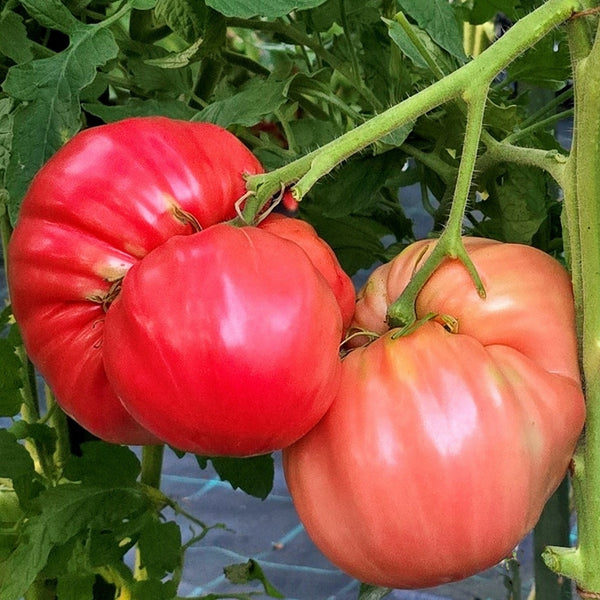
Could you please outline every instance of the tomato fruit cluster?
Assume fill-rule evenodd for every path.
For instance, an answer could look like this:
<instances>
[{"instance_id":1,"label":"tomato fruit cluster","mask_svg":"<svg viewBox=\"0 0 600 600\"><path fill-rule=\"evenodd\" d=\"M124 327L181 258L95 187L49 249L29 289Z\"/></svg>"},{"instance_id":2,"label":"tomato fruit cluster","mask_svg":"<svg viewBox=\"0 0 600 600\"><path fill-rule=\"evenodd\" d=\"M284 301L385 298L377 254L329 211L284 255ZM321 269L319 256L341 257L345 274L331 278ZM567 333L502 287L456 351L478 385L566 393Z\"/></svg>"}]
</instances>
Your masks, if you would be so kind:
<instances>
[{"instance_id":1,"label":"tomato fruit cluster","mask_svg":"<svg viewBox=\"0 0 600 600\"><path fill-rule=\"evenodd\" d=\"M341 384L329 411L314 429L284 452L284 473L299 515L313 541L332 562L362 581L394 588L428 587L468 577L506 558L537 521L545 503L564 477L584 422L585 410L579 374L571 281L563 267L548 255L530 247L470 238L464 243L488 294L482 300L462 263L447 258L420 291L416 303L417 317L426 321L405 336L386 325L388 306L399 297L419 265L430 252L435 242L419 241L375 271L359 293L353 327L380 335L374 342L352 349L343 360ZM456 324L449 332L447 322Z\"/></svg>"},{"instance_id":2,"label":"tomato fruit cluster","mask_svg":"<svg viewBox=\"0 0 600 600\"><path fill-rule=\"evenodd\" d=\"M269 217L262 226L232 226L236 203L245 193L244 176L261 172L263 168L247 148L226 130L207 123L191 123L163 118L136 118L84 130L67 143L37 174L23 202L8 252L8 279L13 310L30 357L67 413L96 436L115 443L140 444L168 443L179 449L206 455L248 456L282 448L305 434L325 413L339 384L340 366L338 346L354 309L354 288L330 249L310 226L286 217Z\"/></svg>"},{"instance_id":3,"label":"tomato fruit cluster","mask_svg":"<svg viewBox=\"0 0 600 600\"><path fill-rule=\"evenodd\" d=\"M339 567L364 582L391 587L427 587L469 576L502 560L535 524L546 501L563 479L584 423L585 409L579 372L571 282L565 269L549 255L529 247L467 237L463 242L488 294L481 298L462 263L447 257L419 292L416 303L418 325L407 332L388 328L387 312L436 243L420 241L374 271L358 296L331 249L308 223L273 213L255 225L240 225L235 206L246 190L245 176L263 172L258 160L232 134L214 125L157 118L136 118L85 130L66 144L37 174L25 198L8 249L8 279L12 305L28 354L66 412L104 441L128 444L169 444L180 450L215 456L249 456L283 449L284 473L299 515L314 543ZM342 360L338 349L347 330L358 330Z\"/></svg>"}]
</instances>

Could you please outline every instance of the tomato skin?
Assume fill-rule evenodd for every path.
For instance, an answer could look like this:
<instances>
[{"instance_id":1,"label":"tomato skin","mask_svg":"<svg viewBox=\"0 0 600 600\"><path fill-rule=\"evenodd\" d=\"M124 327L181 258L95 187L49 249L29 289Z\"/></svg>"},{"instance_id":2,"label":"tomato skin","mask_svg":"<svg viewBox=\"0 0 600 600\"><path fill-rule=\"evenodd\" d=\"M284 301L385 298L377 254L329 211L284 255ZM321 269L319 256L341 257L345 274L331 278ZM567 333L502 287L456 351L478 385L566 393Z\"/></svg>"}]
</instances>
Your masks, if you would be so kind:
<instances>
[{"instance_id":1,"label":"tomato skin","mask_svg":"<svg viewBox=\"0 0 600 600\"><path fill-rule=\"evenodd\" d=\"M487 299L480 299L468 276L456 261L446 260L421 291L416 305L419 318L436 311L458 317L458 333L450 333L437 321L426 322L406 337L397 337L382 324L388 304L404 289L429 242L417 243L375 273L360 292L354 325L379 330L382 336L370 344L353 350L343 359L340 390L327 414L307 436L284 451L284 473L298 513L313 541L332 562L361 581L394 588L425 588L464 578L492 566L507 556L535 524L546 501L565 475L586 416L577 363L573 302L569 277L553 258L531 248L478 240L466 240L467 248L486 287Z\"/></svg>"},{"instance_id":2,"label":"tomato skin","mask_svg":"<svg viewBox=\"0 0 600 600\"><path fill-rule=\"evenodd\" d=\"M7 272L13 310L31 359L54 392L63 409L89 431L107 441L131 444L159 443L158 439L139 425L123 407L107 382L102 361L105 313L100 300L145 255L175 235L190 235L199 224L203 228L235 216L234 202L246 192L243 174L263 171L255 157L229 132L213 125L154 117L130 119L85 130L60 149L36 176L24 200L8 251Z\"/></svg>"},{"instance_id":3,"label":"tomato skin","mask_svg":"<svg viewBox=\"0 0 600 600\"><path fill-rule=\"evenodd\" d=\"M355 290L351 279L342 268L335 254L331 248L317 233L311 224L296 218L290 218L280 214L272 213L259 224L260 228L296 243L306 252L316 268L325 277L337 299L342 315L344 331L348 329L353 318L355 307Z\"/></svg>"},{"instance_id":4,"label":"tomato skin","mask_svg":"<svg viewBox=\"0 0 600 600\"><path fill-rule=\"evenodd\" d=\"M476 337L485 345L502 344L516 348L551 372L558 372L579 381L580 375L577 354L577 342L572 325L575 319L570 279L566 271L558 262L539 250L516 244L506 244L480 238L464 238L465 245L485 287L487 299L482 301L467 271L458 260L447 259L421 291L416 302L417 315L421 318L430 312L453 315L458 321L459 332ZM411 245L392 261L376 269L358 294L353 326L382 334L389 328L385 321L387 308L401 293L418 267L427 258L435 244L431 241L423 240Z\"/></svg>"},{"instance_id":5,"label":"tomato skin","mask_svg":"<svg viewBox=\"0 0 600 600\"><path fill-rule=\"evenodd\" d=\"M104 361L108 377L125 406L143 426L179 449L205 455L249 456L273 451L296 441L318 422L329 406L338 384L341 365L337 350L342 331L341 315L334 294L302 249L294 243L255 227L235 227L220 223L192 236L172 238L131 268L123 282L121 293L108 310L105 327Z\"/></svg>"}]
</instances>

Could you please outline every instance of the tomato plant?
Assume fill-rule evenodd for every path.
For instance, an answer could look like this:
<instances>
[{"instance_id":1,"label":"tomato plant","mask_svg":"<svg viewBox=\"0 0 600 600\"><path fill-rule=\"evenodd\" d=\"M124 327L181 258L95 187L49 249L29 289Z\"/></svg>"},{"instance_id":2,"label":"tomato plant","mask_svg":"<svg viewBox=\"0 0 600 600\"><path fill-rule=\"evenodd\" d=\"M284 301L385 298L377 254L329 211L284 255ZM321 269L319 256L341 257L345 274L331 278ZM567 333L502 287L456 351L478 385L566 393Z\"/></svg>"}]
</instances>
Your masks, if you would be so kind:
<instances>
[{"instance_id":1,"label":"tomato plant","mask_svg":"<svg viewBox=\"0 0 600 600\"><path fill-rule=\"evenodd\" d=\"M417 295L417 318L429 320L403 336L400 328L387 331L387 309L402 292L434 243L416 242L392 261L376 269L359 293L354 326L382 337L351 351L343 360L342 385L327 416L303 439L283 452L286 479L301 519L317 546L336 564L362 581L389 587L414 588L433 586L474 575L507 557L538 520L545 503L562 481L584 424L585 406L580 384L571 286L568 274L552 257L530 247L471 238L464 242L487 293L483 300L459 260L445 260Z\"/></svg>"},{"instance_id":2,"label":"tomato plant","mask_svg":"<svg viewBox=\"0 0 600 600\"><path fill-rule=\"evenodd\" d=\"M598 0L268 0L0 0L0 233L11 289L0 284L0 417L0 575L0 600L116 600L281 596L266 577L273 575L285 594L303 596L296 578L284 579L285 569L248 560L214 575L215 588L204 588L205 569L183 564L187 549L230 553L211 526L170 497L168 471L185 451L164 454L164 440L195 452L254 453L287 443L319 418L339 374L344 396L368 398L359 376L350 395L349 370L364 362L378 379L384 365L430 363L446 350L457 358L410 377L428 402L441 394L442 376L479 404L491 394L490 372L506 383L508 365L524 379L522 413L517 414L514 389L503 385L496 436L473 436L464 443L499 457L502 446L548 468L545 484L536 472L527 480L503 457L498 477L480 492L491 471L482 456L467 455L451 472L466 488L455 500L457 514L488 499L490 518L472 524L472 540L488 535L491 543L472 552L465 518L442 563L426 562L421 581L379 578L356 562L356 538L372 549L364 563L386 558L366 535L368 527L355 519L353 534L331 557L362 578L395 585L418 585L462 576L495 561L533 524L573 450L569 473L546 503L533 532L533 553L527 543L482 576L441 588L438 594L520 599L526 595L553 600L600 595L600 445L599 441L600 283L600 49ZM191 456L201 470L211 463L220 478L264 500L277 478L272 454L242 458ZM474 237L535 248L565 265L572 285L571 301L565 293L565 272L552 266L538 309L521 311L540 278L506 259L489 266L483 256L500 251L488 242L465 241ZM439 468L427 496L431 521L413 505L411 527L441 540L453 479ZM383 598L390 588L344 581L344 590L323 587L320 568L299 583L313 586L307 596ZM371 500L354 482L366 477L355 452L333 459L347 476L345 503L334 506L341 522L350 499ZM335 351L352 319L380 338L363 348L365 334L350 339L342 365ZM574 402L528 429L526 416L556 401L557 388ZM298 533L273 561L290 562L309 540ZM355 306L350 275L358 286L378 264L384 265ZM239 505L233 518L247 540L261 518L240 522L248 507ZM587 423L576 448L574 438L582 417L577 378L585 391ZM246 340L242 351L224 352L234 333ZM407 472L397 497L423 481ZM420 440L409 430L403 452L415 454ZM248 402L243 410L232 410L232 389ZM358 433L353 447L365 450L373 441ZM236 327L223 327L229 298ZM514 508L529 488L526 515ZM391 263L407 246L425 237L430 245L415 246ZM546 259L523 253L546 273ZM382 508L391 502L386 488L376 497ZM541 452L534 457L526 441L536 438ZM282 395L288 395L290 418L282 416ZM235 285L226 284L225 270L236 272ZM364 424L376 423L374 411L365 411ZM330 365L329 384L316 384ZM405 383L408 374L394 371L392 379ZM481 478L472 476L476 458L480 460ZM492 296L519 300L501 306ZM94 433L78 428L63 409ZM424 555L403 556L415 566ZM236 591L233 582L259 586ZM390 327L410 334L393 339ZM207 403L207 393L221 400L218 406ZM320 478L318 450L312 470ZM331 502L325 489L314 494ZM457 425L447 433L467 434ZM182 268L183 256L196 268Z\"/></svg>"}]
</instances>

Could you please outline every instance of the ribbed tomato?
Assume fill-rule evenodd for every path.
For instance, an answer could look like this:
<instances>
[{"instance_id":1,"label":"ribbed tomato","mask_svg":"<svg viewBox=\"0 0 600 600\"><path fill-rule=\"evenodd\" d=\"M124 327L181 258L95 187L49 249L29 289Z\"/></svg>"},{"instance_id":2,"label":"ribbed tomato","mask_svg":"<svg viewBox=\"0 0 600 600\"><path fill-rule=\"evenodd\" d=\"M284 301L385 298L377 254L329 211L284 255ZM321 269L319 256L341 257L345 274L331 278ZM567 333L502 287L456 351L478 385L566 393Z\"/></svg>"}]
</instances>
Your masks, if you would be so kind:
<instances>
[{"instance_id":1,"label":"ribbed tomato","mask_svg":"<svg viewBox=\"0 0 600 600\"><path fill-rule=\"evenodd\" d=\"M55 394L63 409L89 431L108 441L131 444L159 443L163 441L138 423L122 405L106 375L103 355L110 350L113 375L119 370L124 378L143 378L139 372L153 362L133 361L126 344L137 350L135 340L122 341L114 331L107 343L107 323L121 289L130 299L129 271L167 243L161 255L168 262L162 269L164 279L146 290L168 315L182 324L184 317L175 313L192 309L175 292L182 292L183 270L174 280L168 260L176 264L180 256L177 244L188 247L206 239L204 230L236 216L235 203L246 192L244 175L262 172L262 167L247 148L225 129L206 123L192 123L162 118L137 118L84 130L57 152L35 177L22 205L8 252L8 279L13 310L30 357ZM306 314L328 322L319 332L337 331L334 341L311 340L324 348L337 348L341 335L339 309L334 311L325 284L301 249L282 238L276 238L280 262L287 260L286 286L287 301L297 309L291 284L299 268L297 284L300 288L310 272L313 292L318 295L312 305L304 295ZM298 334L286 321L276 321L283 298L280 292L269 307L260 303L261 314L280 326L281 335L288 339ZM248 267L258 278L266 277L253 261L267 260L263 252L240 244L230 262L250 260ZM179 353L161 373L172 391L179 385L177 368L189 369ZM296 368L292 357L285 355L286 364L270 363L263 352L265 370L284 379ZM268 330L255 310L252 328L246 323L246 352L252 352L252 338ZM151 314L136 314L125 317L153 331L159 326ZM338 378L336 351L322 363L332 367L321 387ZM211 285L205 285L198 271L190 295L211 294ZM239 342L240 326L230 314L223 327ZM205 331L195 331L191 321L182 335L206 339ZM300 418L305 425L312 421L308 404L298 404L307 413ZM315 414L323 414L323 398L315 398ZM145 348L168 359L162 347ZM306 385L314 393L319 387L314 380ZM289 429L305 430L295 421ZM246 241L254 239L254 234L241 234ZM270 445L266 442L258 444L259 450ZM273 331L272 345L279 343ZM252 305L253 299L247 295L245 302ZM164 334L175 337L174 330ZM188 272L197 268L190 263ZM169 319L160 326L169 327ZM303 343L312 343L309 335Z\"/></svg>"},{"instance_id":2,"label":"ribbed tomato","mask_svg":"<svg viewBox=\"0 0 600 600\"><path fill-rule=\"evenodd\" d=\"M295 243L255 227L236 227L220 223L194 235L167 241L130 269L119 294L106 316L103 358L108 377L122 402L138 421L162 439L176 448L205 455L245 456L273 451L293 443L313 427L328 409L339 383L340 364L338 348L342 332L341 315L333 292L302 249Z\"/></svg>"},{"instance_id":3,"label":"ribbed tomato","mask_svg":"<svg viewBox=\"0 0 600 600\"><path fill-rule=\"evenodd\" d=\"M404 337L386 329L386 309L400 294L435 242L415 243L389 263L376 270L359 294L354 325L381 334L374 342L350 351L343 361L341 387L328 413L309 434L284 452L285 475L299 516L316 545L336 564L358 579L374 584L402 588L428 587L463 578L489 567L506 557L536 522L546 501L564 476L583 426L585 411L579 376L572 293L569 275L555 259L530 247L466 238L465 244L484 284L488 297L481 299L463 265L447 258L425 285L417 299L417 317L450 315L459 328L448 331L445 319L429 320Z\"/></svg>"}]
</instances>

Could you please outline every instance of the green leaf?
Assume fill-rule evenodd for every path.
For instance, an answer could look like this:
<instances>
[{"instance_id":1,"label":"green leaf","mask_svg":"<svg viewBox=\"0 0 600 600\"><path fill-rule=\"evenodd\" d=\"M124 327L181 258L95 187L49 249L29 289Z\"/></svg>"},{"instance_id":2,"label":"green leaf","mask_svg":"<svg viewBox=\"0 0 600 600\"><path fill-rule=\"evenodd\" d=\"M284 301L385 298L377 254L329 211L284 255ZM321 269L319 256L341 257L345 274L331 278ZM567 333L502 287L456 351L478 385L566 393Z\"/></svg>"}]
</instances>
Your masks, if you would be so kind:
<instances>
[{"instance_id":1,"label":"green leaf","mask_svg":"<svg viewBox=\"0 0 600 600\"><path fill-rule=\"evenodd\" d=\"M129 5L134 9L145 10L151 9L155 7L157 3L157 0L128 0Z\"/></svg>"},{"instance_id":2,"label":"green leaf","mask_svg":"<svg viewBox=\"0 0 600 600\"><path fill-rule=\"evenodd\" d=\"M507 82L527 82L534 85L553 90L559 90L563 88L571 76L571 61L567 42L562 35L557 34L547 36L532 48L516 59L507 69Z\"/></svg>"},{"instance_id":3,"label":"green leaf","mask_svg":"<svg viewBox=\"0 0 600 600\"><path fill-rule=\"evenodd\" d=\"M191 43L202 37L204 29L206 8L203 3L196 0L157 0L155 11L156 18L165 22L168 26L185 40Z\"/></svg>"},{"instance_id":4,"label":"green leaf","mask_svg":"<svg viewBox=\"0 0 600 600\"><path fill-rule=\"evenodd\" d=\"M11 153L13 122L11 111L12 107L12 100L8 98L0 98L0 184L4 185L5 181L5 173L9 163ZM0 209L1 211L4 198L0 194ZM0 327L6 323L7 322L0 322ZM11 313L7 312L7 316Z\"/></svg>"},{"instance_id":5,"label":"green leaf","mask_svg":"<svg viewBox=\"0 0 600 600\"><path fill-rule=\"evenodd\" d=\"M57 30L67 34L73 31L77 27L79 23L66 6L59 0L19 0L23 4L31 16L39 23L45 27Z\"/></svg>"},{"instance_id":6,"label":"green leaf","mask_svg":"<svg viewBox=\"0 0 600 600\"><path fill-rule=\"evenodd\" d=\"M227 16L232 17L250 18L256 16L268 18L275 18L284 16L295 10L304 10L313 8L322 4L327 0L206 0L207 5Z\"/></svg>"},{"instance_id":7,"label":"green leaf","mask_svg":"<svg viewBox=\"0 0 600 600\"><path fill-rule=\"evenodd\" d=\"M133 98L123 105L108 106L98 103L83 104L84 111L101 119L107 123L118 121L127 118L132 117L153 116L157 115L166 116L174 119L191 120L193 116L198 112L180 101L167 99L162 100L156 99L143 100L138 98Z\"/></svg>"},{"instance_id":8,"label":"green leaf","mask_svg":"<svg viewBox=\"0 0 600 600\"><path fill-rule=\"evenodd\" d=\"M147 61L168 56L168 52L156 45L150 46L146 45L142 56L135 48L129 49L129 55L125 62L131 80L142 95L162 101L168 99L180 99L184 95L188 94L191 86L191 75L188 69L165 69L149 63Z\"/></svg>"},{"instance_id":9,"label":"green leaf","mask_svg":"<svg viewBox=\"0 0 600 600\"><path fill-rule=\"evenodd\" d=\"M222 100L215 101L197 114L196 120L209 122L226 127L235 124L246 126L251 126L257 124L265 117L271 114L282 106L286 100L285 96L286 82L268 79L264 81L254 77L240 92Z\"/></svg>"},{"instance_id":10,"label":"green leaf","mask_svg":"<svg viewBox=\"0 0 600 600\"><path fill-rule=\"evenodd\" d=\"M150 65L156 66L165 69L176 69L184 67L197 60L201 54L200 50L204 41L200 37L198 40L182 51L171 53L165 56L153 59L147 59L145 62Z\"/></svg>"},{"instance_id":11,"label":"green leaf","mask_svg":"<svg viewBox=\"0 0 600 600\"><path fill-rule=\"evenodd\" d=\"M420 27L427 32L436 43L461 62L467 61L462 44L462 34L452 6L447 0L430 0L426 2L419 0L397 0L400 7L417 22Z\"/></svg>"},{"instance_id":12,"label":"green leaf","mask_svg":"<svg viewBox=\"0 0 600 600\"><path fill-rule=\"evenodd\" d=\"M273 488L274 472L274 463L271 455L263 455L254 457L243 458L207 457L195 456L201 469L206 468L208 459L212 462L214 468L221 480L229 482L234 489L240 489L246 493L258 498L265 499Z\"/></svg>"},{"instance_id":13,"label":"green leaf","mask_svg":"<svg viewBox=\"0 0 600 600\"><path fill-rule=\"evenodd\" d=\"M496 177L496 181L488 186L489 196L486 200L477 205L488 219L481 224L485 232L502 241L527 244L531 244L534 235L547 217L548 211L548 194L545 174L537 168L515 165L511 165Z\"/></svg>"},{"instance_id":14,"label":"green leaf","mask_svg":"<svg viewBox=\"0 0 600 600\"><path fill-rule=\"evenodd\" d=\"M379 201L378 194L379 190L384 187L387 180L396 170L398 166L399 155L393 151L381 155L373 156L363 156L350 160L337 169L332 178L321 180L313 190L312 195L324 216L334 218L355 213L368 214Z\"/></svg>"},{"instance_id":15,"label":"green leaf","mask_svg":"<svg viewBox=\"0 0 600 600\"><path fill-rule=\"evenodd\" d=\"M227 579L231 582L238 585L246 584L252 581L258 581L263 585L265 593L270 597L275 598L285 598L268 580L259 564L251 558L247 563L235 564L224 568L224 573Z\"/></svg>"},{"instance_id":16,"label":"green leaf","mask_svg":"<svg viewBox=\"0 0 600 600\"><path fill-rule=\"evenodd\" d=\"M140 581L135 581L131 587L132 598L136 600L175 600L177 596L177 587L175 582L170 580L164 582L155 580L144 580ZM201 596L203 600L209 596Z\"/></svg>"},{"instance_id":17,"label":"green leaf","mask_svg":"<svg viewBox=\"0 0 600 600\"><path fill-rule=\"evenodd\" d=\"M400 49L404 55L410 59L417 67L427 69L429 66L402 26L396 21L387 19L383 19L388 27L389 36Z\"/></svg>"},{"instance_id":18,"label":"green leaf","mask_svg":"<svg viewBox=\"0 0 600 600\"><path fill-rule=\"evenodd\" d=\"M21 16L13 12L0 13L0 55L5 55L16 63L22 63L33 59L32 46L30 41L27 37L27 32Z\"/></svg>"},{"instance_id":19,"label":"green leaf","mask_svg":"<svg viewBox=\"0 0 600 600\"><path fill-rule=\"evenodd\" d=\"M85 442L81 446L82 456L71 456L65 466L64 473L65 477L71 481L80 481L85 484L103 486L133 486L140 472L140 463L136 455L127 446L120 446L99 441Z\"/></svg>"},{"instance_id":20,"label":"green leaf","mask_svg":"<svg viewBox=\"0 0 600 600\"><path fill-rule=\"evenodd\" d=\"M73 29L69 47L54 56L14 66L10 69L3 86L4 91L13 98L23 103L14 113L13 140L12 152L6 175L6 186L9 192L9 208L11 219L15 220L21 200L33 176L52 154L81 128L79 96L80 91L95 79L96 68L117 55L118 49L111 31L94 26L79 25Z\"/></svg>"},{"instance_id":21,"label":"green leaf","mask_svg":"<svg viewBox=\"0 0 600 600\"><path fill-rule=\"evenodd\" d=\"M9 431L19 439L23 440L28 439L36 441L42 453L46 456L52 456L55 450L57 437L55 429L45 424L39 423L30 423L23 421L17 421L10 427Z\"/></svg>"},{"instance_id":22,"label":"green leaf","mask_svg":"<svg viewBox=\"0 0 600 600\"><path fill-rule=\"evenodd\" d=\"M379 587L362 583L360 586L358 600L380 600L389 594L393 591L391 588L387 588Z\"/></svg>"},{"instance_id":23,"label":"green leaf","mask_svg":"<svg viewBox=\"0 0 600 600\"><path fill-rule=\"evenodd\" d=\"M17 439L13 434L6 430L0 428L0 455L2 459L0 462L0 477L12 480L13 487L19 498L21 504L25 504L33 495L36 489L34 483L36 476L34 465L32 458L23 445L19 443Z\"/></svg>"},{"instance_id":24,"label":"green leaf","mask_svg":"<svg viewBox=\"0 0 600 600\"><path fill-rule=\"evenodd\" d=\"M13 527L23 516L23 511L20 505L18 497L15 491L6 478L0 478L0 539L6 531L5 526Z\"/></svg>"},{"instance_id":25,"label":"green leaf","mask_svg":"<svg viewBox=\"0 0 600 600\"><path fill-rule=\"evenodd\" d=\"M512 20L516 18L515 7L520 5L520 0L472 0L469 2L464 2L456 7L457 12L463 20L474 25L482 24L493 19L496 14L502 13Z\"/></svg>"},{"instance_id":26,"label":"green leaf","mask_svg":"<svg viewBox=\"0 0 600 600\"><path fill-rule=\"evenodd\" d=\"M94 600L93 588L95 580L95 575L91 573L85 574L80 574L70 573L68 574L63 574L58 578L57 589L57 597L61 600Z\"/></svg>"},{"instance_id":27,"label":"green leaf","mask_svg":"<svg viewBox=\"0 0 600 600\"><path fill-rule=\"evenodd\" d=\"M332 121L323 121L315 119L304 118L292 121L289 125L294 137L296 147L302 153L307 153L314 149L324 145L342 134L339 124Z\"/></svg>"},{"instance_id":28,"label":"green leaf","mask_svg":"<svg viewBox=\"0 0 600 600\"><path fill-rule=\"evenodd\" d=\"M361 269L370 267L378 260L387 261L384 245L381 240L384 235L391 233L389 229L369 217L353 215L334 218L324 216L319 209L319 204L302 200L300 207L301 215L313 225L321 237L326 240L336 253L342 267L351 276Z\"/></svg>"},{"instance_id":29,"label":"green leaf","mask_svg":"<svg viewBox=\"0 0 600 600\"><path fill-rule=\"evenodd\" d=\"M181 566L183 560L181 544L181 534L179 526L173 521L164 522L152 521L142 530L139 540L139 547L142 566L151 578L161 579Z\"/></svg>"},{"instance_id":30,"label":"green leaf","mask_svg":"<svg viewBox=\"0 0 600 600\"><path fill-rule=\"evenodd\" d=\"M21 543L5 562L4 566L9 577L0 583L0 600L14 600L23 596L26 591L46 564L52 548L66 543L75 536L90 529L109 529L116 526L148 506L147 501L139 491L134 488L103 488L83 486L75 484L64 484L48 490L39 496L37 500L40 512L29 517L21 531Z\"/></svg>"}]
</instances>

